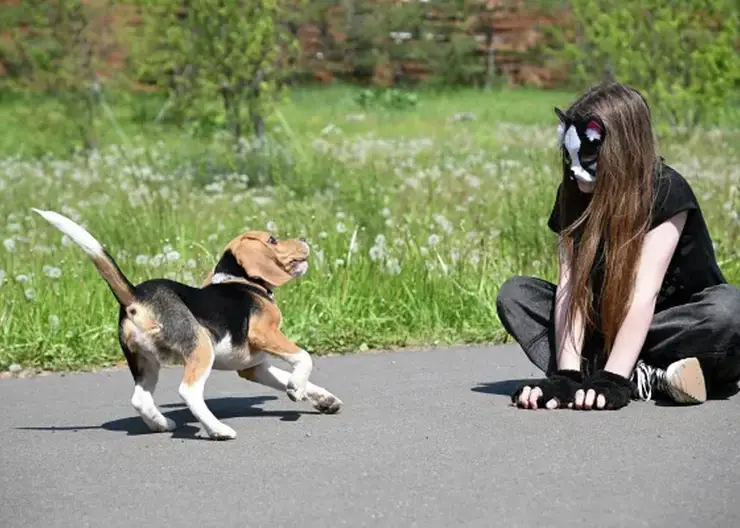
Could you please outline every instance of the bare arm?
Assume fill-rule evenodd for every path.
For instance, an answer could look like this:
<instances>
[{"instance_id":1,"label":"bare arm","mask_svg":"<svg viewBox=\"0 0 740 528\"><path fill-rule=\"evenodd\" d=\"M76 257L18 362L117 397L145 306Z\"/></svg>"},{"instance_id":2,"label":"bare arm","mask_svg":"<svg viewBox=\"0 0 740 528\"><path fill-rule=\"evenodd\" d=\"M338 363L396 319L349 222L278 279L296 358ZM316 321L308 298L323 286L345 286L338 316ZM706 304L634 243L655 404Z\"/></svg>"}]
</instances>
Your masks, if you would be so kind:
<instances>
[{"instance_id":1,"label":"bare arm","mask_svg":"<svg viewBox=\"0 0 740 528\"><path fill-rule=\"evenodd\" d=\"M567 327L566 313L572 298L571 267L571 256L566 247L561 242L559 254L559 279L556 291L555 310L555 330L557 362L558 369L580 370L584 326L582 317L580 313L576 313L572 320L570 328Z\"/></svg>"},{"instance_id":2,"label":"bare arm","mask_svg":"<svg viewBox=\"0 0 740 528\"><path fill-rule=\"evenodd\" d=\"M618 332L609 358L605 366L605 370L629 378L645 341L654 312L656 300L668 266L675 250L686 220L687 212L682 212L656 227L647 234L641 251L633 298L625 318Z\"/></svg>"}]
</instances>

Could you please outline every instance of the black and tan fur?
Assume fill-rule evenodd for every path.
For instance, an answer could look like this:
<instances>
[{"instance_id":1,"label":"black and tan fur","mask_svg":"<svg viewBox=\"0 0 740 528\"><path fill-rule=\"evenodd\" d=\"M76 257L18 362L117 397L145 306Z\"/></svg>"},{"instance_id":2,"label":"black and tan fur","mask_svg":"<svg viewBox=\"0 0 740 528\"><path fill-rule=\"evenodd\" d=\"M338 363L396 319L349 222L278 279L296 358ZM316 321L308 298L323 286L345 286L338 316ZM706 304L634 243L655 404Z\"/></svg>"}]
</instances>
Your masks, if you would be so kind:
<instances>
[{"instance_id":1,"label":"black and tan fur","mask_svg":"<svg viewBox=\"0 0 740 528\"><path fill-rule=\"evenodd\" d=\"M172 280L157 278L134 285L126 278L113 259L85 229L58 213L34 210L75 241L90 257L119 303L119 341L135 383L132 404L153 432L172 430L177 426L156 408L152 395L156 387L161 362L178 362L185 366L178 392L212 439L234 438L237 433L214 417L203 400L203 388L211 370L234 370L241 377L285 392L294 401L307 400L322 413L336 413L342 404L333 394L307 381L313 367L310 355L288 339L281 331L281 313L273 298L273 289L306 273L309 247L303 240L277 240L268 233L256 231L245 233L229 242L220 259L199 289ZM266 360L270 356L280 358L293 367L291 373L268 364Z\"/></svg>"}]
</instances>

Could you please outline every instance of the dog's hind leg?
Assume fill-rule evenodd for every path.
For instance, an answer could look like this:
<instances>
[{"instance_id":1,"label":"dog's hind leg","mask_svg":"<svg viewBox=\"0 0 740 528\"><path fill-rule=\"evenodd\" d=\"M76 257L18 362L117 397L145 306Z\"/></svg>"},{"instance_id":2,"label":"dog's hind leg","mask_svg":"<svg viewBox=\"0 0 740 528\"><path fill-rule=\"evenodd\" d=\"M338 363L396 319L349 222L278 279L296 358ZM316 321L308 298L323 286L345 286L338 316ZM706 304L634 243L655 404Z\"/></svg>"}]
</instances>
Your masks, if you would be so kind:
<instances>
[{"instance_id":1,"label":"dog's hind leg","mask_svg":"<svg viewBox=\"0 0 740 528\"><path fill-rule=\"evenodd\" d=\"M266 361L253 367L238 372L238 375L243 378L266 386L281 391L285 391L291 378L291 374L284 370L268 364ZM342 401L327 390L308 381L306 384L306 399L320 412L326 414L333 414L339 411L342 405Z\"/></svg>"},{"instance_id":2,"label":"dog's hind leg","mask_svg":"<svg viewBox=\"0 0 740 528\"><path fill-rule=\"evenodd\" d=\"M185 372L179 388L179 393L194 416L201 424L211 438L219 440L236 438L236 432L231 428L217 419L208 408L204 400L204 388L211 371L215 356L211 341L203 327L198 327L195 345L185 356Z\"/></svg>"},{"instance_id":3,"label":"dog's hind leg","mask_svg":"<svg viewBox=\"0 0 740 528\"><path fill-rule=\"evenodd\" d=\"M119 334L119 340L135 383L134 391L130 402L152 432L158 432L173 431L176 427L175 422L163 415L156 406L153 397L158 381L160 366L156 358L149 357L144 353L139 352L132 342L130 347L126 341L125 332L123 335Z\"/></svg>"},{"instance_id":4,"label":"dog's hind leg","mask_svg":"<svg viewBox=\"0 0 740 528\"><path fill-rule=\"evenodd\" d=\"M164 416L158 409L154 401L153 396L158 381L160 366L156 360L139 355L138 359L138 363L140 370L140 376L136 381L133 395L131 401L132 406L138 411L142 418L150 429L155 432L162 432L171 431L176 428L176 423L172 420Z\"/></svg>"}]
</instances>

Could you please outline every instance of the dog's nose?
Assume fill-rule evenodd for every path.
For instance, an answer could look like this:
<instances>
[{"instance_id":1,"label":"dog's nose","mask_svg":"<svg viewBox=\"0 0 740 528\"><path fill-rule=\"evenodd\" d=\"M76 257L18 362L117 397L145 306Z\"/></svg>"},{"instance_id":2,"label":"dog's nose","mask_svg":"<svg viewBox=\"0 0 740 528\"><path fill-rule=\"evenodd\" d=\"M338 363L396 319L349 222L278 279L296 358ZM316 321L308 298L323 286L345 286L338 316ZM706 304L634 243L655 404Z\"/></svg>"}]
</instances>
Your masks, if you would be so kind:
<instances>
[{"instance_id":1,"label":"dog's nose","mask_svg":"<svg viewBox=\"0 0 740 528\"><path fill-rule=\"evenodd\" d=\"M307 242L307 239L304 237L299 237L299 239L298 240L305 243Z\"/></svg>"}]
</instances>

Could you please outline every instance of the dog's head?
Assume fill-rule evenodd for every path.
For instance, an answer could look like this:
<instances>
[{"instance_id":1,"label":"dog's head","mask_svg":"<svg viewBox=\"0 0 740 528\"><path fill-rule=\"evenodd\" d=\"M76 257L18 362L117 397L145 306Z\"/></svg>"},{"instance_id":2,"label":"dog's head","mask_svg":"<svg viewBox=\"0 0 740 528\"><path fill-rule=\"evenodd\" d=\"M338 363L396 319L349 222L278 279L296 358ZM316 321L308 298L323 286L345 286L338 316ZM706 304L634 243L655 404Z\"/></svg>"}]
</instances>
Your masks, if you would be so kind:
<instances>
[{"instance_id":1,"label":"dog's head","mask_svg":"<svg viewBox=\"0 0 740 528\"><path fill-rule=\"evenodd\" d=\"M263 282L271 289L282 285L291 279L302 276L308 271L308 257L310 249L304 239L279 240L269 232L255 231L249 231L235 238L229 242L216 266L207 277L204 286L211 282L215 274L221 273L229 275Z\"/></svg>"}]
</instances>

